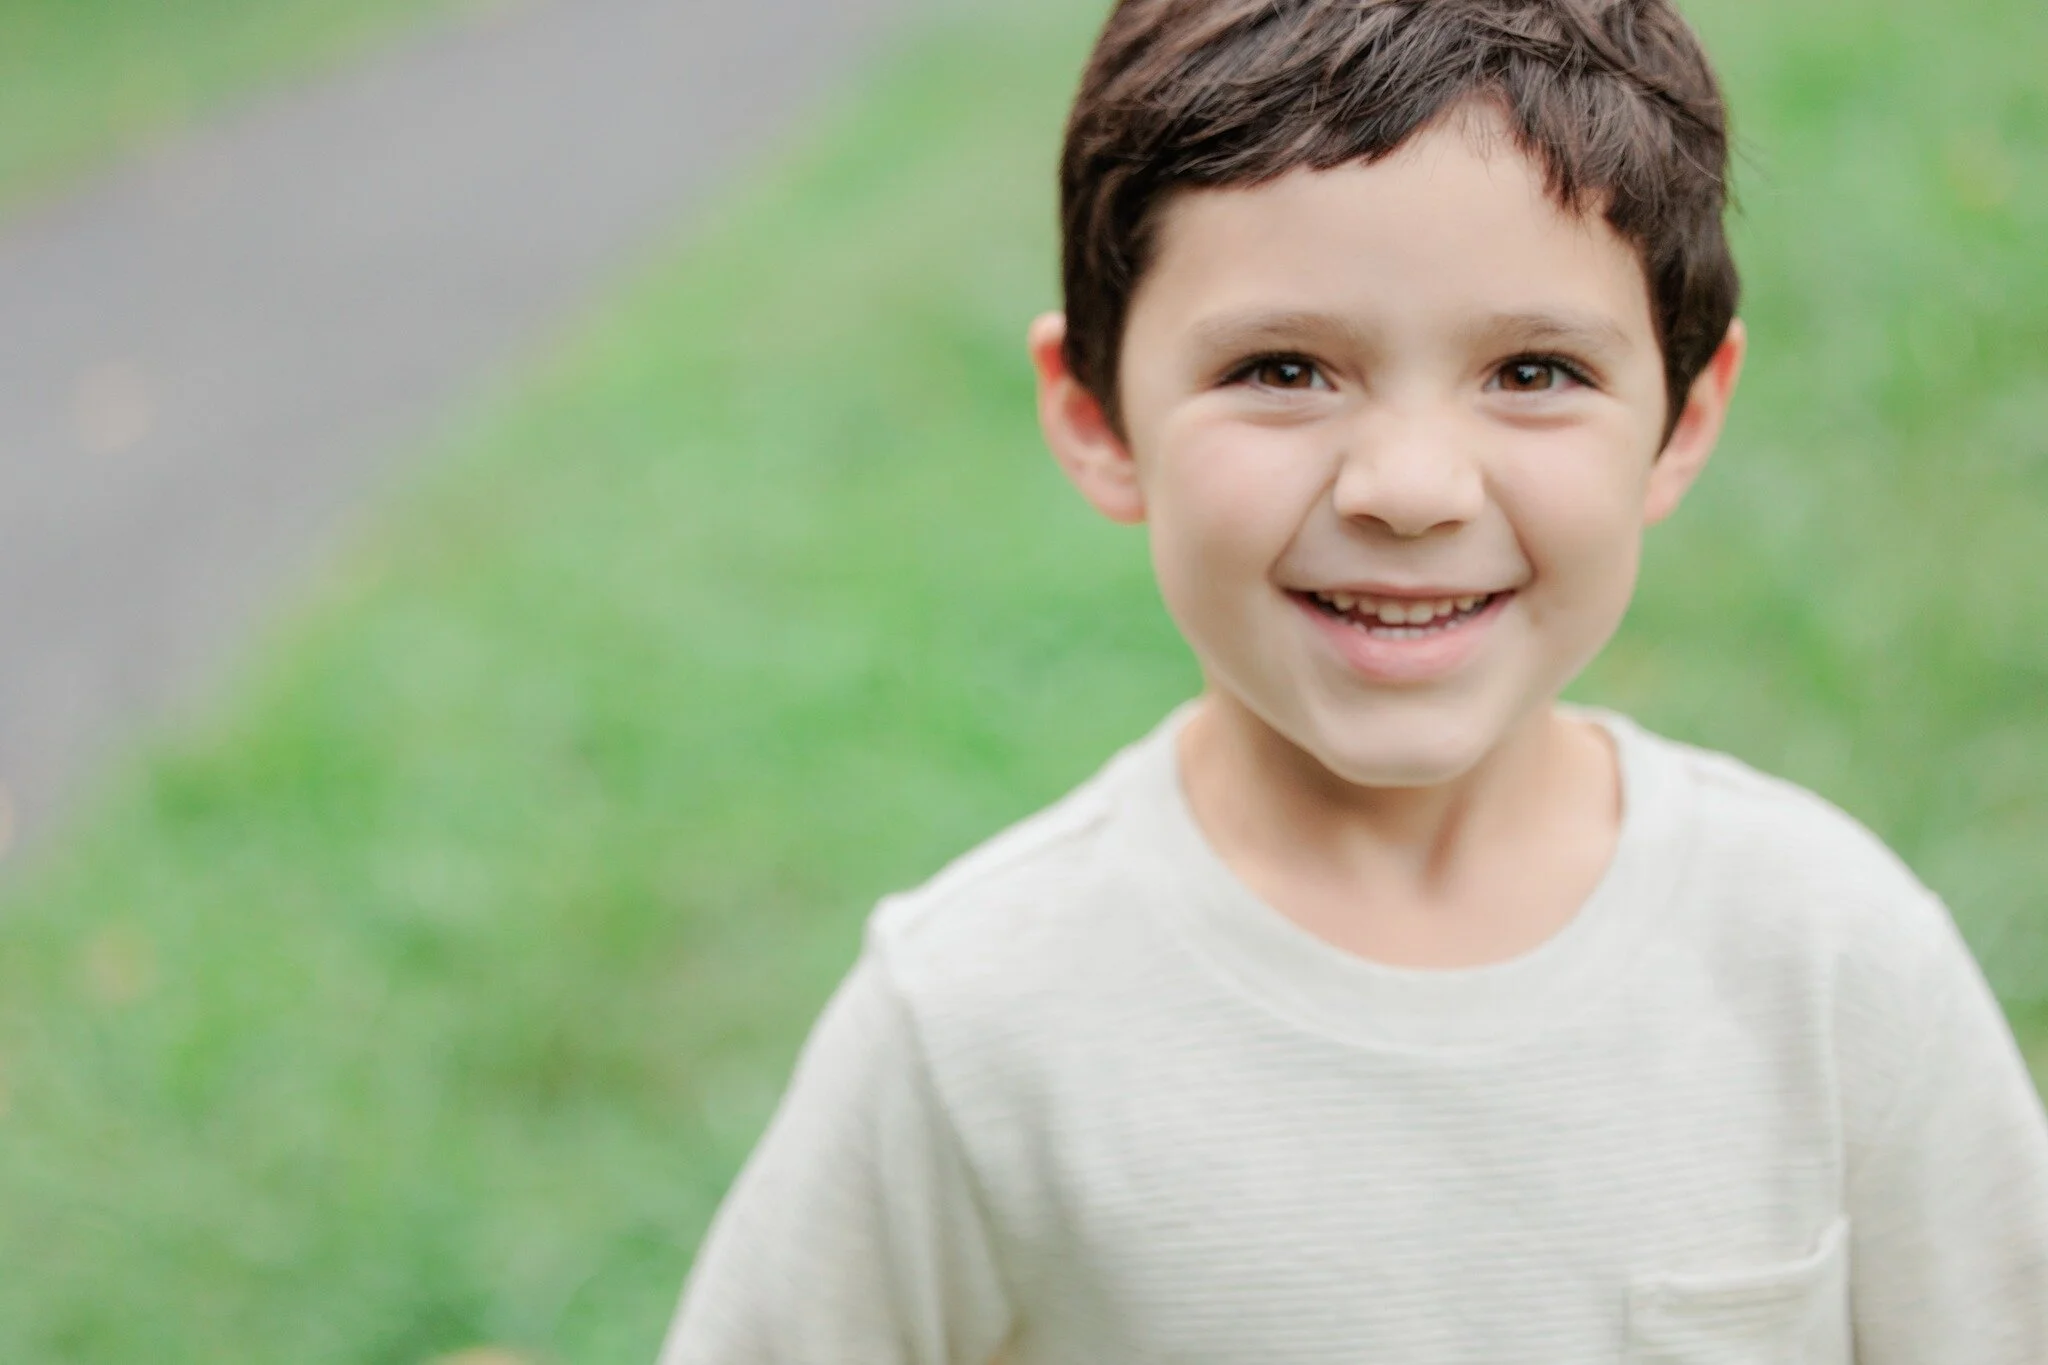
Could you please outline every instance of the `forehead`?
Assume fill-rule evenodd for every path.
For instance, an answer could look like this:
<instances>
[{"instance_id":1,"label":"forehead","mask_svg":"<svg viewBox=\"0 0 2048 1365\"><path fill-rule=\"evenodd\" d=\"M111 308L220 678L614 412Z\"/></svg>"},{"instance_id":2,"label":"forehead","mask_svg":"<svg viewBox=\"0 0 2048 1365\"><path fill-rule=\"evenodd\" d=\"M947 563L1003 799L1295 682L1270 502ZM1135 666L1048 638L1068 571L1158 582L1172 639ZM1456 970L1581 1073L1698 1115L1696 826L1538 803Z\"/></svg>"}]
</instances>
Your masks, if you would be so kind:
<instances>
[{"instance_id":1,"label":"forehead","mask_svg":"<svg viewBox=\"0 0 2048 1365\"><path fill-rule=\"evenodd\" d=\"M1656 344L1647 286L1639 254L1600 215L1570 213L1547 192L1541 168L1514 146L1499 125L1471 119L1432 126L1377 163L1297 171L1256 187L1184 190L1163 207L1156 228L1151 264L1132 301L1131 333L1151 322L1198 326L1212 316L1243 310L1335 312L1383 328L1469 327L1474 319L1493 315L1562 314L1599 319L1635 342Z\"/></svg>"}]
</instances>

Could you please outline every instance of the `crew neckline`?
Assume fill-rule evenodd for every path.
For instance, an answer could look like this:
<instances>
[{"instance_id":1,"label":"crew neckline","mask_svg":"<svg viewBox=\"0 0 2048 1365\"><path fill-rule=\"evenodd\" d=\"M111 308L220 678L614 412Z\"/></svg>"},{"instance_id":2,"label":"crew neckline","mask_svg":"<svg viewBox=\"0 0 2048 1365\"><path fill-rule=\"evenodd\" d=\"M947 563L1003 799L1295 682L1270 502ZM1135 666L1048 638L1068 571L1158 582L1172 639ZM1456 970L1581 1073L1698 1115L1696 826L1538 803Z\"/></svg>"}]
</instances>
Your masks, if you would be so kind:
<instances>
[{"instance_id":1,"label":"crew neckline","mask_svg":"<svg viewBox=\"0 0 2048 1365\"><path fill-rule=\"evenodd\" d=\"M1563 713L1598 724L1612 740L1620 775L1622 817L1614 851L1598 882L1570 920L1543 942L1515 957L1467 968L1402 967L1362 957L1321 939L1260 898L1227 865L1199 826L1184 792L1177 739L1199 703L1191 701L1175 709L1134 751L1132 777L1139 790L1128 810L1149 827L1140 834L1158 853L1165 894L1143 896L1185 945L1236 988L1298 1024L1359 1044L1415 1050L1480 1050L1525 1040L1575 1012L1612 985L1669 908L1686 860L1686 773L1652 736L1618 713L1591 707L1561 706Z\"/></svg>"}]
</instances>

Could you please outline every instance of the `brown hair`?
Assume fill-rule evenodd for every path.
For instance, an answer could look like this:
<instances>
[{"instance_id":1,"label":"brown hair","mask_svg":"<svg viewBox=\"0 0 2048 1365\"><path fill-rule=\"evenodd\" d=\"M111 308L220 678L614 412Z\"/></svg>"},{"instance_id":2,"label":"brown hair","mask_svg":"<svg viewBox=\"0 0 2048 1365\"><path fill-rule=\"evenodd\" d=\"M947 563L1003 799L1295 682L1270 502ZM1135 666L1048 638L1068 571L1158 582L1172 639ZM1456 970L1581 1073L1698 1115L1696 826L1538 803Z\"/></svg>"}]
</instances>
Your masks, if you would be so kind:
<instances>
[{"instance_id":1,"label":"brown hair","mask_svg":"<svg viewBox=\"0 0 2048 1365\"><path fill-rule=\"evenodd\" d=\"M1434 120L1476 98L1498 104L1520 149L1541 165L1551 196L1575 214L1596 210L1641 254L1664 362L1671 426L1734 316L1740 286L1721 223L1728 198L1726 115L1718 83L1695 35L1667 0L1119 0L1096 44L1068 123L1060 171L1067 364L1120 429L1116 371L1130 302L1148 264L1158 211L1179 189L1257 186L1301 167L1320 170L1385 157Z\"/></svg>"}]
</instances>

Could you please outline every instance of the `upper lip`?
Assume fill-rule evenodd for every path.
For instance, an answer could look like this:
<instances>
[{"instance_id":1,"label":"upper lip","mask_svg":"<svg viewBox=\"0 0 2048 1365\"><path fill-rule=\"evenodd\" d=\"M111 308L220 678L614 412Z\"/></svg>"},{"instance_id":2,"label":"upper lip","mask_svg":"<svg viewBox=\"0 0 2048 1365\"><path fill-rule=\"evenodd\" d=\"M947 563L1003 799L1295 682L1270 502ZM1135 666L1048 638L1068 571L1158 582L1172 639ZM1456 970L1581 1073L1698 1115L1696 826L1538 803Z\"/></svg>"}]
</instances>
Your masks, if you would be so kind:
<instances>
[{"instance_id":1,"label":"upper lip","mask_svg":"<svg viewBox=\"0 0 2048 1365\"><path fill-rule=\"evenodd\" d=\"M1396 601L1436 601L1488 596L1514 590L1502 588L1448 587L1347 583L1295 588L1301 592L1326 595L1340 593L1354 597Z\"/></svg>"}]
</instances>

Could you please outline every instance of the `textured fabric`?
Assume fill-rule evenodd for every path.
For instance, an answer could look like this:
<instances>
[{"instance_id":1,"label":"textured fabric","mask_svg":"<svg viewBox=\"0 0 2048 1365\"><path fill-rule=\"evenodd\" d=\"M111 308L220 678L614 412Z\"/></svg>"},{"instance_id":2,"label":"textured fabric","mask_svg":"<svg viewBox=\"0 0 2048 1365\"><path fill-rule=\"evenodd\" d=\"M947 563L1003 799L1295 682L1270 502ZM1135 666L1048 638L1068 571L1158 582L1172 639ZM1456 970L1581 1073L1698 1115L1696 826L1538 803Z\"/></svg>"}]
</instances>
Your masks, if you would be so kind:
<instances>
[{"instance_id":1,"label":"textured fabric","mask_svg":"<svg viewBox=\"0 0 2048 1365\"><path fill-rule=\"evenodd\" d=\"M1816 796L1601 714L1621 754L1625 817L1607 876L1563 932L1514 961L1452 972L1389 968L1332 949L1254 898L1207 847L1181 795L1173 741L1182 711L1069 797L875 912L862 956L818 1024L775 1120L722 1209L694 1268L662 1365L982 1365L1000 1350L1007 1365L1359 1365L1597 1365L2041 1365L2048 1360L2048 1124L1999 1009L1945 910L1872 835Z\"/></svg>"}]
</instances>

